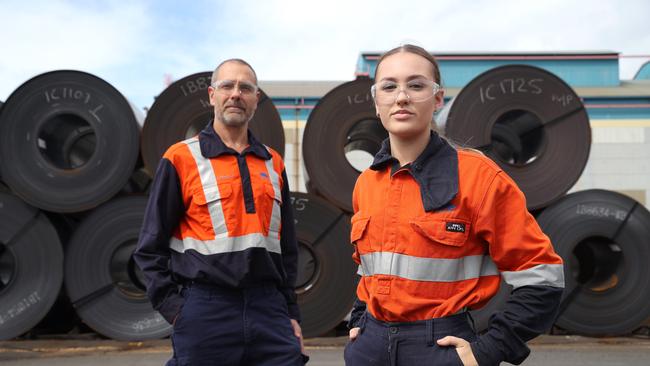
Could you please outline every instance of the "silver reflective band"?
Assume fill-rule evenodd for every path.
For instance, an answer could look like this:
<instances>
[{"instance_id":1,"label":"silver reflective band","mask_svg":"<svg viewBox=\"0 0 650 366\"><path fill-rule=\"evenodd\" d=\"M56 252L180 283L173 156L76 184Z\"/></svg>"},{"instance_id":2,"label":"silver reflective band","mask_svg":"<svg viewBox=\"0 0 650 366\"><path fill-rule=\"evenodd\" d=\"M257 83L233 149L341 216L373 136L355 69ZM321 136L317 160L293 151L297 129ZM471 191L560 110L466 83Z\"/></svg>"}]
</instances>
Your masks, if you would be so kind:
<instances>
[{"instance_id":1,"label":"silver reflective band","mask_svg":"<svg viewBox=\"0 0 650 366\"><path fill-rule=\"evenodd\" d=\"M361 255L361 264L363 268L363 275L368 276L381 274L392 275L411 280L439 282L452 282L499 274L497 267L489 256L479 255L471 256L455 259L431 258L418 257L389 252L374 252Z\"/></svg>"},{"instance_id":2,"label":"silver reflective band","mask_svg":"<svg viewBox=\"0 0 650 366\"><path fill-rule=\"evenodd\" d=\"M269 225L269 236L272 233L279 233L281 226L281 208L279 204L282 200L280 185L280 179L277 173L273 167L273 158L266 161L266 165L269 177L271 181L274 191L274 200L272 209L272 213ZM269 152L270 154L270 149L265 146Z\"/></svg>"},{"instance_id":3,"label":"silver reflective band","mask_svg":"<svg viewBox=\"0 0 650 366\"><path fill-rule=\"evenodd\" d=\"M215 238L226 237L228 232L222 206L218 183L210 160L203 157L201 153L198 137L193 138L183 141L188 147L196 163L200 178L206 201L212 224L215 234Z\"/></svg>"},{"instance_id":4,"label":"silver reflective band","mask_svg":"<svg viewBox=\"0 0 650 366\"><path fill-rule=\"evenodd\" d=\"M172 250L182 253L190 249L195 250L201 254L206 255L225 253L237 252L252 248L263 248L270 252L281 254L280 238L266 237L260 233L255 233L236 237L228 237L209 240L200 240L193 238L185 238L181 240L174 237L170 240L170 246Z\"/></svg>"},{"instance_id":5,"label":"silver reflective band","mask_svg":"<svg viewBox=\"0 0 650 366\"><path fill-rule=\"evenodd\" d=\"M536 285L549 286L563 288L565 286L563 266L562 264L541 264L525 270L515 271L505 271L501 273L506 282L516 288L528 285Z\"/></svg>"},{"instance_id":6,"label":"silver reflective band","mask_svg":"<svg viewBox=\"0 0 650 366\"><path fill-rule=\"evenodd\" d=\"M364 273L361 265L358 266L357 275L362 276L364 275Z\"/></svg>"}]
</instances>

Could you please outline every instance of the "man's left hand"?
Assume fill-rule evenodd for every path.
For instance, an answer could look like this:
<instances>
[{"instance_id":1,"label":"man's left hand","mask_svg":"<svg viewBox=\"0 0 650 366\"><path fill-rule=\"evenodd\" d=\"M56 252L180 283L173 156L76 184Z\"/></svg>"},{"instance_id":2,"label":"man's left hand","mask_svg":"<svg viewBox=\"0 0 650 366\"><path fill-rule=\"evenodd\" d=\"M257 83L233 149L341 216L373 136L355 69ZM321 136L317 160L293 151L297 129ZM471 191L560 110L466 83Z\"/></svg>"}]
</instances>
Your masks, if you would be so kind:
<instances>
[{"instance_id":1,"label":"man's left hand","mask_svg":"<svg viewBox=\"0 0 650 366\"><path fill-rule=\"evenodd\" d=\"M304 344L303 340L302 331L300 326L298 322L294 319L290 319L294 334L299 340L300 341L301 353L305 354Z\"/></svg>"}]
</instances>

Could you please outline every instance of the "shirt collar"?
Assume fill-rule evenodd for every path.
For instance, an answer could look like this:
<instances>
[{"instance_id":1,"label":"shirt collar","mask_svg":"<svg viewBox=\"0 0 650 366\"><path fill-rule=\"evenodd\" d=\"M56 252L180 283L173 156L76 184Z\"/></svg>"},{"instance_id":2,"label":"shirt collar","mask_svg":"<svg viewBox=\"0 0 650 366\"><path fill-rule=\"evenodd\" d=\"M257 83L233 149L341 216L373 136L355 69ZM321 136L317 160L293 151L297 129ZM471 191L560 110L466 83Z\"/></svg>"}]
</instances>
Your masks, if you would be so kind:
<instances>
[{"instance_id":1,"label":"shirt collar","mask_svg":"<svg viewBox=\"0 0 650 366\"><path fill-rule=\"evenodd\" d=\"M213 121L211 120L203 130L199 134L199 143L202 155L206 158L213 158L225 154L229 154L238 155L237 151L225 145L220 137L213 128ZM265 160L271 159L271 154L264 145L255 138L250 129L247 132L249 146L242 151L241 155L251 153Z\"/></svg>"},{"instance_id":2,"label":"shirt collar","mask_svg":"<svg viewBox=\"0 0 650 366\"><path fill-rule=\"evenodd\" d=\"M444 139L439 136L435 131L431 131L430 140L422 153L414 161L403 168L408 170L415 179L420 188L423 205L426 212L434 211L447 205L458 193L458 155L456 150ZM390 154L390 143L388 138L382 142L382 147L375 157L370 169L375 170L382 170L398 160Z\"/></svg>"}]
</instances>

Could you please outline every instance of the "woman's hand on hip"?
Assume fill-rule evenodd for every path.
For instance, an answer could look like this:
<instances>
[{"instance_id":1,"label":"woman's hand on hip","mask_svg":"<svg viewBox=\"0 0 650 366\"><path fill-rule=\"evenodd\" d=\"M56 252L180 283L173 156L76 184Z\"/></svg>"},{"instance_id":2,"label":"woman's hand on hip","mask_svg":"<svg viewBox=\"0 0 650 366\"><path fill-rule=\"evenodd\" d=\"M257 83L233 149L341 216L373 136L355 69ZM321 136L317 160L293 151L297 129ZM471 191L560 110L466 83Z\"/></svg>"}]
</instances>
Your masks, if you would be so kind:
<instances>
[{"instance_id":1,"label":"woman's hand on hip","mask_svg":"<svg viewBox=\"0 0 650 366\"><path fill-rule=\"evenodd\" d=\"M458 354L460 359L465 366L478 366L478 363L476 359L473 354L470 343L464 339L452 336L447 336L443 338L438 340L437 343L440 346L454 346L456 351Z\"/></svg>"}]
</instances>

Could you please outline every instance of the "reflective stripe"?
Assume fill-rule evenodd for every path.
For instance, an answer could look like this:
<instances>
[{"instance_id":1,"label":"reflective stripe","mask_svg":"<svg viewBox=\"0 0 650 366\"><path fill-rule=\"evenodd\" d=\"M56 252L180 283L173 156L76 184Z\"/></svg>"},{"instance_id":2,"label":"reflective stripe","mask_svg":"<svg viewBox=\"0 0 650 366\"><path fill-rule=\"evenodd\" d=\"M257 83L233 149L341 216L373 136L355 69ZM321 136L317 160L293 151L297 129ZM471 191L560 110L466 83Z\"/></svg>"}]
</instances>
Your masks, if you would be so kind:
<instances>
[{"instance_id":1,"label":"reflective stripe","mask_svg":"<svg viewBox=\"0 0 650 366\"><path fill-rule=\"evenodd\" d=\"M515 271L505 271L501 273L506 282L516 288L528 285L540 285L564 288L564 273L562 264L541 264L525 270Z\"/></svg>"},{"instance_id":2,"label":"reflective stripe","mask_svg":"<svg viewBox=\"0 0 650 366\"><path fill-rule=\"evenodd\" d=\"M441 282L451 282L477 278L481 276L498 275L499 271L490 257L485 255L468 256L456 259L430 258L418 257L389 252L374 252L361 255L361 260L363 275L368 276L381 274L392 275L411 280Z\"/></svg>"},{"instance_id":3,"label":"reflective stripe","mask_svg":"<svg viewBox=\"0 0 650 366\"><path fill-rule=\"evenodd\" d=\"M357 273L359 276L363 276L364 274L363 269L361 265L359 265L358 268Z\"/></svg>"},{"instance_id":4,"label":"reflective stripe","mask_svg":"<svg viewBox=\"0 0 650 366\"><path fill-rule=\"evenodd\" d=\"M198 137L194 137L187 140L183 141L188 147L196 163L207 204L208 209L212 224L215 234L215 238L223 238L227 237L228 233L219 190L215 172L209 159L206 159L201 153Z\"/></svg>"},{"instance_id":5,"label":"reflective stripe","mask_svg":"<svg viewBox=\"0 0 650 366\"><path fill-rule=\"evenodd\" d=\"M274 169L273 157L265 162L269 176L271 182L273 186L275 199L272 206L272 212L269 225L269 236L272 233L279 233L281 226L281 208L279 204L282 200L280 185L280 177Z\"/></svg>"},{"instance_id":6,"label":"reflective stripe","mask_svg":"<svg viewBox=\"0 0 650 366\"><path fill-rule=\"evenodd\" d=\"M280 238L266 237L260 233L254 233L236 237L229 237L203 241L193 238L184 238L182 241L174 237L170 240L170 248L181 253L191 249L195 250L201 254L207 255L242 251L251 248L265 248L267 251L280 254L281 253Z\"/></svg>"}]
</instances>

